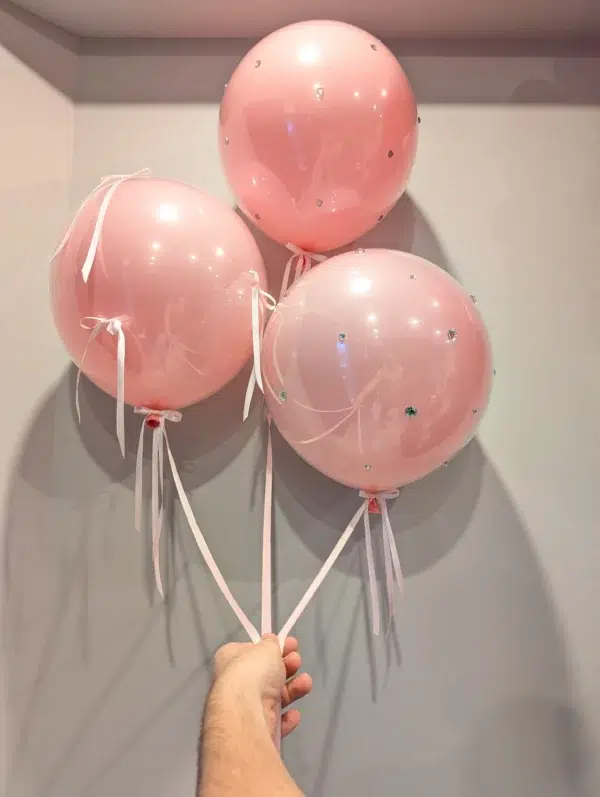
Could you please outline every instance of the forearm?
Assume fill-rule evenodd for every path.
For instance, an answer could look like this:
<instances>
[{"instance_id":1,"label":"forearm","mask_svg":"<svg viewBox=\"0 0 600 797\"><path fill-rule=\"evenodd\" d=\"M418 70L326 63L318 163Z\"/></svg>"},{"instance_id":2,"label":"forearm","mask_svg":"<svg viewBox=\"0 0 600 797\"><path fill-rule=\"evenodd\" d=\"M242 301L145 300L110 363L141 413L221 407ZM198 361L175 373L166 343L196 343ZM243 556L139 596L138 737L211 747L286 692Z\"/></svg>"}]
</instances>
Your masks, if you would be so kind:
<instances>
[{"instance_id":1,"label":"forearm","mask_svg":"<svg viewBox=\"0 0 600 797\"><path fill-rule=\"evenodd\" d=\"M206 705L201 742L201 768L197 797L275 797L302 797L301 793L289 775L270 736L260 698L244 692L237 693L226 684L215 684Z\"/></svg>"}]
</instances>

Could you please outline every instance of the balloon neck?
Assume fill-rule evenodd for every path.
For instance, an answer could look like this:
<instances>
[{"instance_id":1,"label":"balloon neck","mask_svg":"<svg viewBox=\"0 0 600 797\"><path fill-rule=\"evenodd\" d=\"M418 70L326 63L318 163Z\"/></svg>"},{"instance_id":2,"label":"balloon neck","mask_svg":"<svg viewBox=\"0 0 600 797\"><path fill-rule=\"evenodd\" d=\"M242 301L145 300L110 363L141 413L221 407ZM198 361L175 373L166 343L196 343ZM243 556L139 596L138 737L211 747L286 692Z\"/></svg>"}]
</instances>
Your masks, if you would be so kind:
<instances>
[{"instance_id":1,"label":"balloon neck","mask_svg":"<svg viewBox=\"0 0 600 797\"><path fill-rule=\"evenodd\" d=\"M152 429L158 428L160 425L160 418L155 415L148 415L145 420L146 426Z\"/></svg>"}]
</instances>

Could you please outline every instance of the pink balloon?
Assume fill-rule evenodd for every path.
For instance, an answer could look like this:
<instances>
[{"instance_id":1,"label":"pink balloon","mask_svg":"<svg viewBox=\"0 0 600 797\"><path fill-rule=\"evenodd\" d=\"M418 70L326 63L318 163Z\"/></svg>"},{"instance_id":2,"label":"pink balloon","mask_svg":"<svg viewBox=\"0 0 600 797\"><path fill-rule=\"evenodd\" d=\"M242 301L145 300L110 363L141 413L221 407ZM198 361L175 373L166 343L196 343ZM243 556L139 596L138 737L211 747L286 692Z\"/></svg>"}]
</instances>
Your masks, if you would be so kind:
<instances>
[{"instance_id":1,"label":"pink balloon","mask_svg":"<svg viewBox=\"0 0 600 797\"><path fill-rule=\"evenodd\" d=\"M264 288L267 280L258 247L243 221L228 206L198 188L179 182L155 178L127 180L118 187L108 206L98 250L87 285L80 274L105 191L86 201L66 246L54 260L51 279L54 318L63 343L76 364L80 363L91 332L81 327L83 317L122 318L126 341L125 402L157 409L177 409L215 393L237 374L252 353L251 302L254 269ZM116 338L102 332L90 344L83 366L84 373L104 391L116 395Z\"/></svg>"},{"instance_id":2,"label":"pink balloon","mask_svg":"<svg viewBox=\"0 0 600 797\"><path fill-rule=\"evenodd\" d=\"M305 460L331 478L346 485L375 492L393 489L421 478L455 455L472 435L488 403L492 372L492 357L487 332L473 300L455 280L442 269L412 254L382 249L358 250L334 257L296 282L275 310L267 326L263 346L262 369L268 411L285 439Z\"/></svg>"},{"instance_id":3,"label":"pink balloon","mask_svg":"<svg viewBox=\"0 0 600 797\"><path fill-rule=\"evenodd\" d=\"M244 212L268 235L283 244L292 243L310 252L324 252L351 242L375 226L395 204L404 191L414 159L417 141L417 111L411 87L396 57L379 40L364 31L342 22L312 21L290 25L264 38L242 60L228 84L220 109L220 144L224 170Z\"/></svg>"}]
</instances>

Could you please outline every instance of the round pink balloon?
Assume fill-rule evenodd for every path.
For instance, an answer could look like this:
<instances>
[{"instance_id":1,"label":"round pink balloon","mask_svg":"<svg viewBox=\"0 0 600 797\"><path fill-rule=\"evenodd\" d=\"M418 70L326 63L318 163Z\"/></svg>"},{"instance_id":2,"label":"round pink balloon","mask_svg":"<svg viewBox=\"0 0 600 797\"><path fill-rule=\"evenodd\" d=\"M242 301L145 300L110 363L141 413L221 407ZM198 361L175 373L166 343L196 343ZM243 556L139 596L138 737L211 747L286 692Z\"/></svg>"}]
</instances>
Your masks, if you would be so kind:
<instances>
[{"instance_id":1,"label":"round pink balloon","mask_svg":"<svg viewBox=\"0 0 600 797\"><path fill-rule=\"evenodd\" d=\"M492 357L487 332L473 300L455 280L442 269L412 254L382 249L358 250L334 257L296 282L271 316L264 335L262 367L267 407L281 434L302 457L332 479L349 486L375 492L396 488L423 477L453 456L472 435L487 405L491 385Z\"/></svg>"},{"instance_id":2,"label":"round pink balloon","mask_svg":"<svg viewBox=\"0 0 600 797\"><path fill-rule=\"evenodd\" d=\"M121 318L126 339L125 400L130 404L166 409L185 407L216 392L238 373L251 354L251 296L254 270L266 288L266 280L261 256L251 233L230 207L196 187L172 180L139 178L121 183L109 204L95 261L87 285L80 274L105 191L87 201L79 215L68 243L52 263L52 299L55 323L66 348L76 364L80 363L91 332L81 327L83 317ZM116 395L116 338L102 331L90 344L83 366L84 373L104 391Z\"/></svg>"},{"instance_id":3,"label":"round pink balloon","mask_svg":"<svg viewBox=\"0 0 600 797\"><path fill-rule=\"evenodd\" d=\"M220 109L220 140L222 161L228 178L243 211L268 235L283 244L291 243L313 252L324 252L351 242L375 226L396 203L406 186L415 155L417 140L417 111L411 87L396 57L378 39L352 25L331 21L309 21L288 26L264 38L242 60L228 84Z\"/></svg>"}]
</instances>

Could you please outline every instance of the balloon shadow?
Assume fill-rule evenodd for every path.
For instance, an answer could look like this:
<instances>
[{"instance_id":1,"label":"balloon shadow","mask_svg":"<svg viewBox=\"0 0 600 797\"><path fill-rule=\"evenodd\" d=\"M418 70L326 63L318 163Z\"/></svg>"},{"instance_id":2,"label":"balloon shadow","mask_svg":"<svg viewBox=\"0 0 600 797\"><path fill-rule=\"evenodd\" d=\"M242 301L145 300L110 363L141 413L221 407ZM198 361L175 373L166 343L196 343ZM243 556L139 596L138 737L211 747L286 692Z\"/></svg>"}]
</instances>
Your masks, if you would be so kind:
<instances>
[{"instance_id":1,"label":"balloon shadow","mask_svg":"<svg viewBox=\"0 0 600 797\"><path fill-rule=\"evenodd\" d=\"M385 638L371 635L368 623L359 623L362 584L334 573L307 610L298 627L299 637L316 639L305 650L306 665L318 685L327 679L329 688L320 690L319 706L309 702L303 712L303 732L286 743L287 761L303 792L316 796L377 788L382 793L395 793L399 782L409 794L442 794L452 797L475 797L498 794L592 797L585 787L590 745L580 715L570 662L557 613L526 527L503 482L476 443L463 456L476 461L466 469L455 491L456 508L440 502L432 485L431 497L438 501L436 536L452 525L463 525L461 544L433 563L436 552L410 550L421 545L423 529L415 529L414 541L406 548L403 537L411 530L397 534L405 566L433 565L410 578L396 621L403 654L399 663L390 662Z\"/></svg>"},{"instance_id":2,"label":"balloon shadow","mask_svg":"<svg viewBox=\"0 0 600 797\"><path fill-rule=\"evenodd\" d=\"M357 241L354 246L359 246L363 248L386 248L409 252L428 260L454 276L453 268L426 216L412 197L410 191L406 191L382 221L373 229Z\"/></svg>"},{"instance_id":3,"label":"balloon shadow","mask_svg":"<svg viewBox=\"0 0 600 797\"><path fill-rule=\"evenodd\" d=\"M39 405L10 476L4 530L4 559L2 640L6 677L9 793L32 797L80 797L85 794L119 793L110 787L110 778L140 739L150 739L157 726L173 723L169 739L186 729L190 770L195 769L195 748L203 698L211 682L211 655L223 642L245 636L206 571L181 513L177 512L166 532L162 559L168 599L148 602L146 561L150 558L144 538L134 532L130 476L134 451L123 462L114 436L115 402L89 384L81 386L82 426L78 428L73 411L74 374L67 372ZM243 391L243 375L238 386L218 404L198 414L197 430L207 427L206 435L171 434L173 449L182 457L199 457L199 472L181 474L192 485L217 481L224 469L233 481L238 473L228 459L240 460L240 468L250 471L242 450L251 426L236 437L241 411L236 399ZM227 579L244 568L250 579L249 552L255 540L232 545L230 536L220 562ZM258 592L252 583L231 585L252 618L259 613ZM147 761L142 768L150 780L140 791L148 792L162 770L149 772ZM244 496L237 507L247 515L249 502ZM209 530L222 537L220 524L209 524ZM217 519L223 511L214 500Z\"/></svg>"},{"instance_id":4,"label":"balloon shadow","mask_svg":"<svg viewBox=\"0 0 600 797\"><path fill-rule=\"evenodd\" d=\"M478 500L484 456L478 442L474 439L452 461L421 480L402 489L399 498L387 504L405 576L417 574L431 567L452 550L466 529ZM279 516L285 527L289 526L319 561L324 561L360 504L358 493L325 477L295 453L275 429L273 436L273 458L275 465L275 524ZM347 553L340 556L334 567L349 573L352 548L364 540L364 528L360 523L348 545ZM379 519L372 522L374 535L378 535ZM295 575L309 576L308 572L299 573L295 568Z\"/></svg>"},{"instance_id":5,"label":"balloon shadow","mask_svg":"<svg viewBox=\"0 0 600 797\"><path fill-rule=\"evenodd\" d=\"M161 562L167 598L159 600L153 584L148 534L135 534L133 496L136 446L142 418L127 410L127 457L122 459L115 436L115 401L84 379L80 386L82 424L78 425L74 405L76 371L72 366L43 399L33 417L10 479L4 534L3 653L6 657L9 722L9 792L36 797L82 795L83 781L104 778L92 749L99 745L104 759L117 759L119 752L108 739L126 741L153 723L152 716L184 712L193 760L202 698L211 681L211 653L226 640L245 637L206 570L179 506L164 526ZM247 424L240 422L248 369L217 395L185 411L183 423L170 425L169 438L184 483L208 541L227 580L250 616L256 618L259 591L254 588L260 555L257 539L245 532L234 546L222 526L246 529L252 505L252 483L260 408L258 401ZM146 684L132 713L124 705L137 694L137 684ZM233 584L234 575L242 573L242 584ZM191 705L183 705L192 693L196 697ZM256 572L250 565L255 554Z\"/></svg>"},{"instance_id":6,"label":"balloon shadow","mask_svg":"<svg viewBox=\"0 0 600 797\"><path fill-rule=\"evenodd\" d=\"M477 494L483 456L478 446L473 443L450 463L421 481L402 490L401 498L390 505L390 515L397 534L411 531L403 540L402 547L406 546L404 566L407 576L432 566L454 546L468 522ZM320 561L325 559L358 506L358 496L350 490L324 477L295 454L275 429L274 436L274 462L276 503L275 516L283 514L285 520ZM452 274L451 265L427 219L409 193L405 193L382 222L353 246L400 249L424 257ZM442 531L433 530L433 518L443 505L452 515L452 522ZM259 246L264 246L268 257L273 257L273 244L261 240L259 231ZM334 567L343 570L347 567L348 557L343 554ZM421 543L417 546L413 540L413 530L419 528ZM363 534L362 526L355 532L354 539L359 540Z\"/></svg>"},{"instance_id":7,"label":"balloon shadow","mask_svg":"<svg viewBox=\"0 0 600 797\"><path fill-rule=\"evenodd\" d=\"M268 287L268 291L278 298L286 262L292 256L292 252L282 245L271 239L250 221L238 206L234 206L234 210L245 224L253 236L259 249L264 263L267 276Z\"/></svg>"},{"instance_id":8,"label":"balloon shadow","mask_svg":"<svg viewBox=\"0 0 600 797\"><path fill-rule=\"evenodd\" d=\"M181 423L167 423L167 431L175 460L181 470L182 481L187 489L193 489L213 479L232 462L248 442L259 421L259 408L255 406L247 422L242 424L242 412L245 392L250 373L249 362L240 373L219 392L196 404L183 409ZM74 399L77 368L70 366L68 379L72 419L85 449L99 466L115 481L125 481L132 488L133 482L129 479L134 470L142 418L127 405L125 422L126 458L122 457L115 437L115 400L84 377L80 384L81 423L78 424ZM150 454L150 446L148 442L143 449L147 459Z\"/></svg>"},{"instance_id":9,"label":"balloon shadow","mask_svg":"<svg viewBox=\"0 0 600 797\"><path fill-rule=\"evenodd\" d=\"M330 257L359 247L366 248L385 248L411 252L432 262L454 276L452 267L448 259L423 212L415 202L409 192L405 192L396 204L376 227L362 237L342 248L326 253ZM262 231L249 221L237 206L234 211L244 220L255 239L264 261L268 279L269 291L278 297L285 265L292 253L285 247L268 238Z\"/></svg>"}]
</instances>

